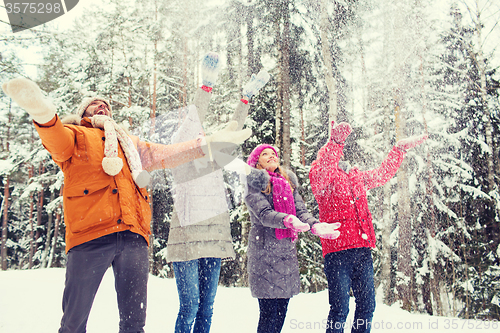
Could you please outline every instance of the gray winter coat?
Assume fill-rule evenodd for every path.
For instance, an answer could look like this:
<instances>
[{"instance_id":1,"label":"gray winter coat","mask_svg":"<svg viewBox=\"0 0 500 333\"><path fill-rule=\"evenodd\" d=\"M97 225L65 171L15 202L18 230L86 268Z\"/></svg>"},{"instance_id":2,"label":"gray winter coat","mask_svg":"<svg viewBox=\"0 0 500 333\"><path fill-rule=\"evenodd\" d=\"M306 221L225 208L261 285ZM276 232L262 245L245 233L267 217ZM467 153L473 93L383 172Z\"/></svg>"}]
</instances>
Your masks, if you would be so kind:
<instances>
[{"instance_id":1,"label":"gray winter coat","mask_svg":"<svg viewBox=\"0 0 500 333\"><path fill-rule=\"evenodd\" d=\"M235 257L230 229L230 221L222 170L215 162L209 162L204 166L197 165L191 161L172 170L175 184L174 195L174 211L172 217L167 248L167 262L189 261L196 259L209 257L226 259ZM202 130L202 124L205 118L211 94L198 88L194 101L195 108L194 113L190 110L178 134L172 141L181 142L187 137L197 137ZM238 129L242 128L250 106L239 101L232 119L238 121Z\"/></svg>"},{"instance_id":2,"label":"gray winter coat","mask_svg":"<svg viewBox=\"0 0 500 333\"><path fill-rule=\"evenodd\" d=\"M263 170L253 169L247 178L248 190L245 201L250 212L251 228L249 235L248 258L248 269L250 289L253 297L258 298L289 298L299 293L300 289L299 269L296 250L296 244L289 238L278 240L275 235L275 228L285 229L283 221L287 214L274 211L272 194L266 194L262 192L266 187L270 178L269 174ZM293 194L296 210L296 216L303 222L312 225L319 222L308 212L299 192L299 187L296 175L287 170L289 177L295 188Z\"/></svg>"}]
</instances>

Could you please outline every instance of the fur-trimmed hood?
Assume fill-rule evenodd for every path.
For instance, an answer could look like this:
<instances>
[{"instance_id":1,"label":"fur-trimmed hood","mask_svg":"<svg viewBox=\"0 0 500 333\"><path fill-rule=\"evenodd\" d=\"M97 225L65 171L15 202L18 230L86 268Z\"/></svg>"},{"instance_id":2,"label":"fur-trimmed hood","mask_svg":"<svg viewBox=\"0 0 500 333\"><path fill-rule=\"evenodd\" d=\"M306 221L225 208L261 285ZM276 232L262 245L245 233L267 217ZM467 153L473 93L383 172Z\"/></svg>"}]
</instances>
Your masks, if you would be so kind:
<instances>
[{"instance_id":1,"label":"fur-trimmed hood","mask_svg":"<svg viewBox=\"0 0 500 333\"><path fill-rule=\"evenodd\" d=\"M72 125L89 127L93 127L90 118L86 117L82 118L75 114L70 114L61 118L61 122L66 125ZM130 130L129 130L128 126L123 126L127 124L126 123L122 123L117 125L124 130L127 134L131 136Z\"/></svg>"},{"instance_id":2,"label":"fur-trimmed hood","mask_svg":"<svg viewBox=\"0 0 500 333\"><path fill-rule=\"evenodd\" d=\"M75 114L71 114L67 115L60 119L63 124L70 124L79 126L83 125L81 123L82 118L79 116Z\"/></svg>"}]
</instances>

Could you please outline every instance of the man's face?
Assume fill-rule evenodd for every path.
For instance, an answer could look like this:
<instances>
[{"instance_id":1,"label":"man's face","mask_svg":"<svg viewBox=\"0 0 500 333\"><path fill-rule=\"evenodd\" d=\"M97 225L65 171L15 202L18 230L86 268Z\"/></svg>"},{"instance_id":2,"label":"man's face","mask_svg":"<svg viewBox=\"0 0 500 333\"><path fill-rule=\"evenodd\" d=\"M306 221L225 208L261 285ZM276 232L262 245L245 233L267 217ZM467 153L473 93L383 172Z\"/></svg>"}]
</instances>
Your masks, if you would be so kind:
<instances>
[{"instance_id":1,"label":"man's face","mask_svg":"<svg viewBox=\"0 0 500 333\"><path fill-rule=\"evenodd\" d=\"M104 101L96 100L95 100L88 106L83 115L85 117L91 117L95 115L105 115L109 117L111 117L111 113L108 106Z\"/></svg>"}]
</instances>

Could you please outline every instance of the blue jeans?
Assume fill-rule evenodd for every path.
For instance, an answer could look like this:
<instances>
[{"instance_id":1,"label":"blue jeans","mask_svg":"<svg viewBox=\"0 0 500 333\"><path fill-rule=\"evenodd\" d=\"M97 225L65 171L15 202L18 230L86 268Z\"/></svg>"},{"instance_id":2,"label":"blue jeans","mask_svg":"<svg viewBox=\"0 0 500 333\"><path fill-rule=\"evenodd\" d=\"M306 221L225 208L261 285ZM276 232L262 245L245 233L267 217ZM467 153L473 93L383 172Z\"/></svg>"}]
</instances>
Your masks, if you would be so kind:
<instances>
[{"instance_id":1,"label":"blue jeans","mask_svg":"<svg viewBox=\"0 0 500 333\"><path fill-rule=\"evenodd\" d=\"M148 257L148 246L146 240L140 235L127 231L123 231L98 238L74 247L68 252L66 270L66 277L63 298L63 314L59 333L82 333L86 332L87 321L97 290L108 267L112 264L115 280L115 285L120 319L119 328L120 333L131 333L144 332L143 328L146 320L147 286L149 264Z\"/></svg>"},{"instance_id":2,"label":"blue jeans","mask_svg":"<svg viewBox=\"0 0 500 333\"><path fill-rule=\"evenodd\" d=\"M193 333L209 333L212 319L214 301L216 294L219 279L221 264L221 258L202 258L183 262L174 262L173 265L179 297L180 307L175 326L175 333L190 333L194 321L194 328Z\"/></svg>"},{"instance_id":3,"label":"blue jeans","mask_svg":"<svg viewBox=\"0 0 500 333\"><path fill-rule=\"evenodd\" d=\"M259 302L260 316L258 324L257 333L277 333L281 332L286 316L289 299L258 299Z\"/></svg>"},{"instance_id":4,"label":"blue jeans","mask_svg":"<svg viewBox=\"0 0 500 333\"><path fill-rule=\"evenodd\" d=\"M349 310L350 289L352 289L356 303L356 308L351 333L366 333L370 332L373 315L375 308L375 298L374 281L373 262L370 248L355 248L337 252L329 253L325 257L325 263L324 268L328 283L330 308L328 319L327 333L340 333L344 332L344 326Z\"/></svg>"}]
</instances>

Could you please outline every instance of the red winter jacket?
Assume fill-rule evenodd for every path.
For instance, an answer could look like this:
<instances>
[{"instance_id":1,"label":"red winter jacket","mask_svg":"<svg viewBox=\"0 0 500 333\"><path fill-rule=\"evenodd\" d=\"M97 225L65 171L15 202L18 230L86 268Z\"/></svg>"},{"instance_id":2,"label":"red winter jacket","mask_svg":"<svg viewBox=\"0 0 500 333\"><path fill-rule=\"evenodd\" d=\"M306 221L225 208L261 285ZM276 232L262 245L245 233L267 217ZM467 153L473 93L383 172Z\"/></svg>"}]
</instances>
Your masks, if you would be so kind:
<instances>
[{"instance_id":1,"label":"red winter jacket","mask_svg":"<svg viewBox=\"0 0 500 333\"><path fill-rule=\"evenodd\" d=\"M317 159L313 162L309 176L313 193L319 205L319 221L328 223L341 222L340 235L336 240L321 239L323 256L329 253L353 248L366 247L375 247L376 240L370 212L368 208L367 195L367 190L383 185L393 177L403 160L405 153L394 147L382 164L378 168L367 171L361 171L357 168L353 168L347 173L340 169L338 164L343 154L344 145L329 141L318 153Z\"/></svg>"}]
</instances>

